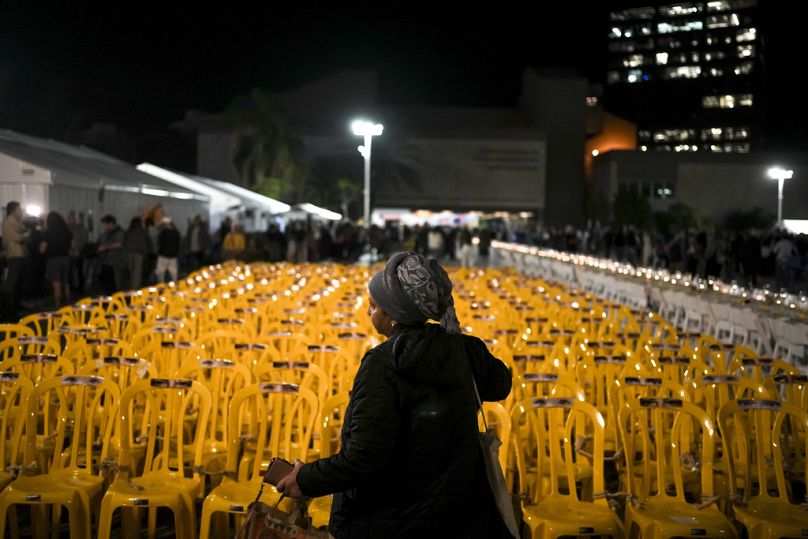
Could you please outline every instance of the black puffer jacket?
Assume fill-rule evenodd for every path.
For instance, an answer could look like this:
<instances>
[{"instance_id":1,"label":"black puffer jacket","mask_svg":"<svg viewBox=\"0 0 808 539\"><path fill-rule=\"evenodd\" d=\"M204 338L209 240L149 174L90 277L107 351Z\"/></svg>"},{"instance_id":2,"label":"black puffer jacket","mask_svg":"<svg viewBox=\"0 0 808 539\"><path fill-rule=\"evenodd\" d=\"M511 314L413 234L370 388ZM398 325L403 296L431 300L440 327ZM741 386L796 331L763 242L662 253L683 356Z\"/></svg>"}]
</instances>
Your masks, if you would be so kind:
<instances>
[{"instance_id":1,"label":"black puffer jacket","mask_svg":"<svg viewBox=\"0 0 808 539\"><path fill-rule=\"evenodd\" d=\"M336 455L305 465L299 472L298 483L303 493L312 497L335 493L329 529L336 538L482 537L491 538L507 534L497 513L485 474L479 442L472 372L484 401L503 400L511 390L511 374L505 365L489 353L484 343L475 337L448 334L438 326L430 324L422 327L402 329L365 355L357 374L344 420L341 451Z\"/></svg>"}]
</instances>

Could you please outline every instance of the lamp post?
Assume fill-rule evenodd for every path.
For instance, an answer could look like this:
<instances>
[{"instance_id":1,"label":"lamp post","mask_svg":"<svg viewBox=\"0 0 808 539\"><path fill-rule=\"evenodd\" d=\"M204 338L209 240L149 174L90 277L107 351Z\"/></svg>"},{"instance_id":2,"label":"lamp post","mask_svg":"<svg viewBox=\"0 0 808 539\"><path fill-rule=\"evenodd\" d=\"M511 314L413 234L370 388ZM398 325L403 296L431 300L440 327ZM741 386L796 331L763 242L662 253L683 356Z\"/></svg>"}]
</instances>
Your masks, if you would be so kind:
<instances>
[{"instance_id":1,"label":"lamp post","mask_svg":"<svg viewBox=\"0 0 808 539\"><path fill-rule=\"evenodd\" d=\"M780 167L773 167L768 170L769 178L778 180L778 211L777 220L778 226L782 227L783 225L782 207L784 182L787 179L791 179L793 175L793 170L788 169L784 169Z\"/></svg>"},{"instance_id":2,"label":"lamp post","mask_svg":"<svg viewBox=\"0 0 808 539\"><path fill-rule=\"evenodd\" d=\"M364 145L359 146L358 150L364 159L364 216L365 226L368 230L370 226L370 194L371 190L370 179L370 166L372 137L382 135L384 125L362 120L357 120L352 123L352 130L355 135L364 137Z\"/></svg>"}]
</instances>

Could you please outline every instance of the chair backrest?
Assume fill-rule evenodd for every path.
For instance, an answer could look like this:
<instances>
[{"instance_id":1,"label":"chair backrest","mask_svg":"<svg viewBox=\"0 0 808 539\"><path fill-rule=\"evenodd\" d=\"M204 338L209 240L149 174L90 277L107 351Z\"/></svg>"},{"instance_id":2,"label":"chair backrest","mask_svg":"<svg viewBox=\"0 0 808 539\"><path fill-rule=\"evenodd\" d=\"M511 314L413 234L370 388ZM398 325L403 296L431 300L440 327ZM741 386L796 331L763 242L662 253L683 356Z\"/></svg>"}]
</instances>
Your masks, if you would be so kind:
<instances>
[{"instance_id":1,"label":"chair backrest","mask_svg":"<svg viewBox=\"0 0 808 539\"><path fill-rule=\"evenodd\" d=\"M346 409L350 399L348 393L344 392L332 396L327 399L321 408L319 424L321 430L320 435L320 458L325 458L338 452L341 440L341 430Z\"/></svg>"},{"instance_id":2,"label":"chair backrest","mask_svg":"<svg viewBox=\"0 0 808 539\"><path fill-rule=\"evenodd\" d=\"M575 466L581 459L588 459L592 469L592 492L604 492L603 462L604 442L604 420L600 413L590 404L570 398L541 398L524 400L516 404L512 413L512 429L517 445L523 445L516 448L517 469L519 473L520 491L528 494L528 504L536 504L543 498L551 496L567 496L578 501ZM528 469L534 466L540 475L531 491L529 487ZM520 426L527 425L527 430Z\"/></svg>"},{"instance_id":3,"label":"chair backrest","mask_svg":"<svg viewBox=\"0 0 808 539\"><path fill-rule=\"evenodd\" d=\"M43 354L60 355L61 349L58 339L39 336L21 336L0 342L0 365L6 364L6 362L18 359L23 355L32 354Z\"/></svg>"},{"instance_id":4,"label":"chair backrest","mask_svg":"<svg viewBox=\"0 0 808 539\"><path fill-rule=\"evenodd\" d=\"M330 396L331 384L326 371L321 367L311 362L299 361L272 361L257 367L254 371L255 377L258 382L283 382L292 383L311 390L318 396L318 403L322 404Z\"/></svg>"},{"instance_id":5,"label":"chair backrest","mask_svg":"<svg viewBox=\"0 0 808 539\"><path fill-rule=\"evenodd\" d=\"M42 381L56 376L73 374L75 370L72 364L58 355L45 353L43 354L24 354L3 363L3 369L10 371L19 372L23 374L32 381L36 385Z\"/></svg>"},{"instance_id":6,"label":"chair backrest","mask_svg":"<svg viewBox=\"0 0 808 539\"><path fill-rule=\"evenodd\" d=\"M700 471L701 479L698 492L689 494L704 497L714 496L713 477L715 453L715 425L703 410L682 399L658 398L642 398L634 401L619 411L619 423L626 461L629 493L641 500L652 496L675 498L681 503L686 503L682 468L684 463L690 463Z\"/></svg>"},{"instance_id":7,"label":"chair backrest","mask_svg":"<svg viewBox=\"0 0 808 539\"><path fill-rule=\"evenodd\" d=\"M499 450L498 455L503 472L508 470L511 440L511 421L510 416L506 408L501 403L495 402L484 402L482 411L478 411L478 426L482 432L486 424L494 430L498 438L502 444ZM485 424L482 419L482 413L485 413Z\"/></svg>"},{"instance_id":8,"label":"chair backrest","mask_svg":"<svg viewBox=\"0 0 808 539\"><path fill-rule=\"evenodd\" d=\"M270 457L281 457L291 462L296 458L305 460L309 452L319 411L317 397L312 391L294 384L270 382L264 382L247 387L237 392L231 401L228 426L230 444L228 449L227 470L233 472L238 471L238 476L253 479L261 477L265 471ZM238 470L243 440L255 438L254 448L259 448L254 459L240 461L249 466L249 470Z\"/></svg>"},{"instance_id":9,"label":"chair backrest","mask_svg":"<svg viewBox=\"0 0 808 539\"><path fill-rule=\"evenodd\" d=\"M0 324L0 341L11 340L21 336L27 336L32 337L36 335L32 328L21 324Z\"/></svg>"},{"instance_id":10,"label":"chair backrest","mask_svg":"<svg viewBox=\"0 0 808 539\"><path fill-rule=\"evenodd\" d=\"M120 408L120 420L121 466L132 466L135 461L134 454L145 446L145 458L143 462L143 473L158 472L171 476L199 478L202 454L211 407L211 393L202 383L188 379L153 378L136 382L122 393ZM195 418L193 429L187 429L189 418ZM184 461L184 456L189 453L193 455L191 462Z\"/></svg>"},{"instance_id":11,"label":"chair backrest","mask_svg":"<svg viewBox=\"0 0 808 539\"><path fill-rule=\"evenodd\" d=\"M777 498L788 502L790 489L786 475L786 465L790 471L803 474L797 481L806 481L806 455L808 451L808 413L796 405L772 400L758 400L742 399L726 403L718 412L718 422L725 448L723 453L729 477L730 492L741 498L741 503L747 503L750 498Z\"/></svg>"},{"instance_id":12,"label":"chair backrest","mask_svg":"<svg viewBox=\"0 0 808 539\"><path fill-rule=\"evenodd\" d=\"M49 336L57 326L63 323L64 314L56 311L35 313L21 318L19 324L31 328L36 336Z\"/></svg>"},{"instance_id":13,"label":"chair backrest","mask_svg":"<svg viewBox=\"0 0 808 539\"><path fill-rule=\"evenodd\" d=\"M41 380L31 392L28 400L26 426L26 463L42 458L40 442L41 437L48 441L44 446L46 453L42 463L47 470L62 469L80 470L91 474L100 473L99 465L106 457L117 416L121 392L113 382L97 376L81 376L72 374Z\"/></svg>"},{"instance_id":14,"label":"chair backrest","mask_svg":"<svg viewBox=\"0 0 808 539\"><path fill-rule=\"evenodd\" d=\"M145 359L132 356L116 355L111 355L88 362L78 371L78 374L100 376L115 383L122 391L137 381L146 378L158 377L157 369Z\"/></svg>"},{"instance_id":15,"label":"chair backrest","mask_svg":"<svg viewBox=\"0 0 808 539\"><path fill-rule=\"evenodd\" d=\"M232 360L212 359L201 359L195 362L190 362L178 372L178 377L194 379L204 385L211 391L211 412L207 434L208 438L220 442L227 443L227 425L230 402L237 392L253 383L253 375L247 367Z\"/></svg>"},{"instance_id":16,"label":"chair backrest","mask_svg":"<svg viewBox=\"0 0 808 539\"><path fill-rule=\"evenodd\" d=\"M0 415L0 456L0 464L5 471L14 466L21 465L22 450L24 449L22 437L25 424L24 416L27 410L27 399L34 387L33 383L22 374L15 372L0 372Z\"/></svg>"},{"instance_id":17,"label":"chair backrest","mask_svg":"<svg viewBox=\"0 0 808 539\"><path fill-rule=\"evenodd\" d=\"M139 350L138 355L153 364L161 377L173 377L180 369L189 364L194 365L201 355L200 350L196 347L195 342L174 340L156 340L145 347L141 349L134 347L135 350Z\"/></svg>"},{"instance_id":18,"label":"chair backrest","mask_svg":"<svg viewBox=\"0 0 808 539\"><path fill-rule=\"evenodd\" d=\"M82 343L75 343L67 347L62 354L65 360L69 361L73 364L76 371L82 370L86 364L106 357L119 356L129 357L133 355L132 348L127 342L117 338L88 338Z\"/></svg>"}]
</instances>

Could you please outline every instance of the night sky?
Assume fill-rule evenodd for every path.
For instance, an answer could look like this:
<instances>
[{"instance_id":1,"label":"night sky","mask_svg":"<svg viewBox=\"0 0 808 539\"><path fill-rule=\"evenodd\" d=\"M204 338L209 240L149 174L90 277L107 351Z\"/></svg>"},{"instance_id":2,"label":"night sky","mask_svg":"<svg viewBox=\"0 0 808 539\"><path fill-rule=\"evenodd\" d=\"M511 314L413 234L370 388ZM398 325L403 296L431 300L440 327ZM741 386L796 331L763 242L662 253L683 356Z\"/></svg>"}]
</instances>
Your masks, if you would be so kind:
<instances>
[{"instance_id":1,"label":"night sky","mask_svg":"<svg viewBox=\"0 0 808 539\"><path fill-rule=\"evenodd\" d=\"M202 8L200 3L189 6L165 5L128 10L106 3L7 1L0 3L0 19L5 23L0 39L0 126L54 138L89 127L93 121L113 122L134 135L163 130L190 109L221 111L235 95L257 87L281 91L345 68L378 70L381 101L393 105L514 106L519 92L521 72L527 66L575 69L596 83L605 78L607 2L561 1L551 12L545 3L494 2L470 9L471 3L453 3L457 9L436 8L439 2L338 3L340 7L281 9L282 2L267 2L261 9L247 4ZM782 132L783 148L797 149L808 140L805 118L806 86L794 73L804 79L808 47L804 40L807 10L803 7L797 15L793 10L775 13L769 24L777 28L766 45L769 70L780 106L769 113L769 120Z\"/></svg>"}]
</instances>

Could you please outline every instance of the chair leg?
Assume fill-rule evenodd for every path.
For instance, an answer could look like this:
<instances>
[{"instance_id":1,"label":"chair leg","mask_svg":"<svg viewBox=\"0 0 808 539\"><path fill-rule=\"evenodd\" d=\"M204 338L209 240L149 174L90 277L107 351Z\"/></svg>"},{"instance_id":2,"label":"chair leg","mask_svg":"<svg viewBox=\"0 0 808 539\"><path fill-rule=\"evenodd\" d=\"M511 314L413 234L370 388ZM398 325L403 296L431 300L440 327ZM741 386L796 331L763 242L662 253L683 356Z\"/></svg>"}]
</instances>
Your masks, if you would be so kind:
<instances>
[{"instance_id":1,"label":"chair leg","mask_svg":"<svg viewBox=\"0 0 808 539\"><path fill-rule=\"evenodd\" d=\"M47 506L39 504L29 505L31 512L31 524L33 535L36 539L44 539L47 535L47 511L46 513Z\"/></svg>"},{"instance_id":2,"label":"chair leg","mask_svg":"<svg viewBox=\"0 0 808 539\"><path fill-rule=\"evenodd\" d=\"M113 512L115 508L112 504L112 497L105 496L102 501L97 533L98 539L109 539L111 532L111 525Z\"/></svg>"},{"instance_id":3,"label":"chair leg","mask_svg":"<svg viewBox=\"0 0 808 539\"><path fill-rule=\"evenodd\" d=\"M210 531L212 524L213 519L218 516L217 514L212 512L210 508L210 504L206 500L203 504L200 523L199 539L209 539Z\"/></svg>"},{"instance_id":4,"label":"chair leg","mask_svg":"<svg viewBox=\"0 0 808 539\"><path fill-rule=\"evenodd\" d=\"M157 515L157 508L150 506L147 511L149 512L147 517L148 521L148 537L154 537L156 533Z\"/></svg>"},{"instance_id":5,"label":"chair leg","mask_svg":"<svg viewBox=\"0 0 808 539\"><path fill-rule=\"evenodd\" d=\"M125 539L135 539L140 537L140 510L137 508L127 508L121 508L122 538Z\"/></svg>"},{"instance_id":6,"label":"chair leg","mask_svg":"<svg viewBox=\"0 0 808 539\"><path fill-rule=\"evenodd\" d=\"M2 514L3 521L0 525L0 534L5 528L6 512L10 510L10 514L8 516L8 522L10 530L10 535L11 539L19 539L19 526L17 509L16 505L11 505L13 506L8 507L6 511L0 511L1 516Z\"/></svg>"}]
</instances>

